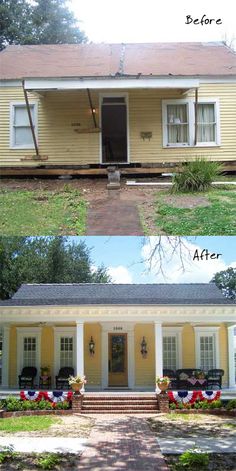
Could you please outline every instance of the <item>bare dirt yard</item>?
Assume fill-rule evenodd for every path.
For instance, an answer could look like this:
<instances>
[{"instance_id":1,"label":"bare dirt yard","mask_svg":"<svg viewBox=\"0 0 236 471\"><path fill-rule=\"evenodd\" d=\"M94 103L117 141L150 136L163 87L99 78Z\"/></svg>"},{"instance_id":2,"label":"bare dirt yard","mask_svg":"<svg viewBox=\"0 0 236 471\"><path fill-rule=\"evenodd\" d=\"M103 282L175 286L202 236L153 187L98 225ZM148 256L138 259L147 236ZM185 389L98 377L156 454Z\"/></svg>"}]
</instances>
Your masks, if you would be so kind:
<instances>
[{"instance_id":1,"label":"bare dirt yard","mask_svg":"<svg viewBox=\"0 0 236 471\"><path fill-rule=\"evenodd\" d=\"M236 419L211 415L203 414L190 415L186 414L161 414L147 420L152 430L158 438L164 438L175 442L175 439L182 438L187 440L192 439L197 441L197 437L203 438L214 437L218 440L224 440L230 438L236 441ZM236 453L226 453L222 454L218 453L209 454L210 460L207 470L214 471L219 471L236 470ZM179 467L178 462L179 455L170 455L172 454L164 456L171 470L189 469L190 468ZM198 470L203 469L199 467Z\"/></svg>"}]
</instances>

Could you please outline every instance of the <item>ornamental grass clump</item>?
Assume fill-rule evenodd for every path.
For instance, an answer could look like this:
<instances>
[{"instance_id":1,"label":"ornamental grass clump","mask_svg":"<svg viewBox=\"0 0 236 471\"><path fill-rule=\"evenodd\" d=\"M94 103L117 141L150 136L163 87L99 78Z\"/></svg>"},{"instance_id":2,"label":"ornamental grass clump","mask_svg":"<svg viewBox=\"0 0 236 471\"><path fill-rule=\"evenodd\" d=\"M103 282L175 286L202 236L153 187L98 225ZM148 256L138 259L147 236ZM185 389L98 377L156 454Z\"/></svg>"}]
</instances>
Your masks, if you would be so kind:
<instances>
[{"instance_id":1,"label":"ornamental grass clump","mask_svg":"<svg viewBox=\"0 0 236 471\"><path fill-rule=\"evenodd\" d=\"M181 172L174 175L172 182L173 183L171 191L174 193L179 192L198 192L207 191L211 187L212 183L223 171L222 165L217 162L209 161L202 158L198 158L191 162L187 162L182 168Z\"/></svg>"},{"instance_id":2,"label":"ornamental grass clump","mask_svg":"<svg viewBox=\"0 0 236 471\"><path fill-rule=\"evenodd\" d=\"M199 449L195 448L196 449L190 449L185 451L179 458L179 463L183 468L181 469L185 469L193 471L196 470L204 470L208 468L209 460L209 454Z\"/></svg>"}]
</instances>

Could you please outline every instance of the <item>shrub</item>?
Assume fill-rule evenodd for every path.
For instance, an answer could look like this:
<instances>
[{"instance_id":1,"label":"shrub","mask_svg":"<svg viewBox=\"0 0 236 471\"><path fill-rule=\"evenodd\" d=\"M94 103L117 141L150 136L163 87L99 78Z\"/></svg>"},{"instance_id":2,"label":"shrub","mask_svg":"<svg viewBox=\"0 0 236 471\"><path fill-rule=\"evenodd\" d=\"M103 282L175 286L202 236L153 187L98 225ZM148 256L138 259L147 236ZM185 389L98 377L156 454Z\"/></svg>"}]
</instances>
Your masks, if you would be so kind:
<instances>
[{"instance_id":1,"label":"shrub","mask_svg":"<svg viewBox=\"0 0 236 471\"><path fill-rule=\"evenodd\" d=\"M9 397L5 399L5 406L7 411L16 411L23 410L23 401L14 397L15 396L9 396Z\"/></svg>"},{"instance_id":2,"label":"shrub","mask_svg":"<svg viewBox=\"0 0 236 471\"><path fill-rule=\"evenodd\" d=\"M37 462L38 466L45 470L49 469L53 469L57 465L60 463L60 459L58 455L56 454L50 453L46 453L48 454L43 454L38 458Z\"/></svg>"},{"instance_id":3,"label":"shrub","mask_svg":"<svg viewBox=\"0 0 236 471\"><path fill-rule=\"evenodd\" d=\"M228 410L231 410L236 409L236 399L233 399L229 400L226 406L227 411Z\"/></svg>"},{"instance_id":4,"label":"shrub","mask_svg":"<svg viewBox=\"0 0 236 471\"><path fill-rule=\"evenodd\" d=\"M65 401L57 403L55 408L57 409L61 409L66 410L70 408L70 403L68 401Z\"/></svg>"},{"instance_id":5,"label":"shrub","mask_svg":"<svg viewBox=\"0 0 236 471\"><path fill-rule=\"evenodd\" d=\"M177 407L175 403L173 401L172 404L171 402L169 406L170 410L176 410Z\"/></svg>"},{"instance_id":6,"label":"shrub","mask_svg":"<svg viewBox=\"0 0 236 471\"><path fill-rule=\"evenodd\" d=\"M221 408L223 405L221 400L219 399L217 400L215 400L209 403L209 407L210 409Z\"/></svg>"},{"instance_id":7,"label":"shrub","mask_svg":"<svg viewBox=\"0 0 236 471\"><path fill-rule=\"evenodd\" d=\"M217 162L208 161L203 158L198 158L193 161L186 164L181 172L174 175L172 182L173 184L172 188L172 192L186 192L205 191L209 189L213 181L223 170L222 165Z\"/></svg>"},{"instance_id":8,"label":"shrub","mask_svg":"<svg viewBox=\"0 0 236 471\"><path fill-rule=\"evenodd\" d=\"M43 399L44 400L39 401L37 404L37 409L42 410L52 410L53 408L53 407L52 403L48 401Z\"/></svg>"},{"instance_id":9,"label":"shrub","mask_svg":"<svg viewBox=\"0 0 236 471\"><path fill-rule=\"evenodd\" d=\"M202 469L202 470L207 468L209 463L209 457L208 453L204 452L199 449L189 449L184 452L179 458L179 463L184 467L192 471L196 469L197 470Z\"/></svg>"}]
</instances>

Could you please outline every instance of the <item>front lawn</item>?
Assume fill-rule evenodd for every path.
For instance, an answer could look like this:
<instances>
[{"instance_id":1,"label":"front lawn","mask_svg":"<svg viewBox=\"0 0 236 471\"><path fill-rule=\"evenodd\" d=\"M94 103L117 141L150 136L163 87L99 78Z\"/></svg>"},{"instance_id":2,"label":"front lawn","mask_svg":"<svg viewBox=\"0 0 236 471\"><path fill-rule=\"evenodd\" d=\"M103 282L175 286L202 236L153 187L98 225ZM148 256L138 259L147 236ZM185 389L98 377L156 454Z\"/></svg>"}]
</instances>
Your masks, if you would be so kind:
<instances>
[{"instance_id":1,"label":"front lawn","mask_svg":"<svg viewBox=\"0 0 236 471\"><path fill-rule=\"evenodd\" d=\"M206 235L210 236L223 235L236 235L236 193L235 189L221 189L215 188L210 191L202 193L189 194L185 193L171 195L168 191L158 193L155 205L155 224L159 233L171 235Z\"/></svg>"},{"instance_id":2,"label":"front lawn","mask_svg":"<svg viewBox=\"0 0 236 471\"><path fill-rule=\"evenodd\" d=\"M5 418L0 420L0 432L12 433L21 432L28 432L45 430L57 423L62 421L58 418L50 416L26 416L24 417L19 417Z\"/></svg>"},{"instance_id":3,"label":"front lawn","mask_svg":"<svg viewBox=\"0 0 236 471\"><path fill-rule=\"evenodd\" d=\"M85 233L86 215L86 204L79 190L70 188L64 185L64 188L57 190L43 190L38 189L34 190L20 189L14 190L2 189L0 192L0 210L1 216L0 229L1 235L13 235L17 236L24 235L29 235L33 236L38 235L82 235Z\"/></svg>"}]
</instances>

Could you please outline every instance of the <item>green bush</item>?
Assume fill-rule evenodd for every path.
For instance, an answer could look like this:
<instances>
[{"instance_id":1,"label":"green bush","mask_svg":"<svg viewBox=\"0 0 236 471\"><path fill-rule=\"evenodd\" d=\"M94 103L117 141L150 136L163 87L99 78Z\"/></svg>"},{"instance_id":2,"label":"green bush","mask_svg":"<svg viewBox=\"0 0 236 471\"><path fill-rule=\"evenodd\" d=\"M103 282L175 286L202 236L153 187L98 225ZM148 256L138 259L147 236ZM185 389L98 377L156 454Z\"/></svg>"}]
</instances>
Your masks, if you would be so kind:
<instances>
[{"instance_id":1,"label":"green bush","mask_svg":"<svg viewBox=\"0 0 236 471\"><path fill-rule=\"evenodd\" d=\"M57 403L56 407L54 408L61 410L59 409L66 410L70 408L70 403L68 401L65 401Z\"/></svg>"},{"instance_id":2,"label":"green bush","mask_svg":"<svg viewBox=\"0 0 236 471\"><path fill-rule=\"evenodd\" d=\"M11 444L10 446L6 446L0 447L0 464L1 464L8 459L13 458L14 458L15 454L14 452L14 448Z\"/></svg>"},{"instance_id":3,"label":"green bush","mask_svg":"<svg viewBox=\"0 0 236 471\"><path fill-rule=\"evenodd\" d=\"M203 158L198 158L191 162L189 162L183 167L181 172L174 175L172 182L173 184L171 192L196 192L205 191L209 189L213 181L222 173L223 169L222 165L217 162L208 161Z\"/></svg>"},{"instance_id":4,"label":"green bush","mask_svg":"<svg viewBox=\"0 0 236 471\"><path fill-rule=\"evenodd\" d=\"M176 410L177 407L175 403L173 401L172 404L171 402L169 406L170 410Z\"/></svg>"},{"instance_id":5,"label":"green bush","mask_svg":"<svg viewBox=\"0 0 236 471\"><path fill-rule=\"evenodd\" d=\"M53 407L52 403L48 401L43 399L43 400L38 401L37 406L38 409L41 410L52 410L53 408Z\"/></svg>"},{"instance_id":6,"label":"green bush","mask_svg":"<svg viewBox=\"0 0 236 471\"><path fill-rule=\"evenodd\" d=\"M229 400L226 406L227 411L228 410L231 410L236 409L236 399L233 399Z\"/></svg>"},{"instance_id":7,"label":"green bush","mask_svg":"<svg viewBox=\"0 0 236 471\"><path fill-rule=\"evenodd\" d=\"M195 470L200 470L207 469L209 462L209 457L208 453L204 452L203 452L199 449L190 449L186 451L179 457L179 463L184 467L192 471Z\"/></svg>"},{"instance_id":8,"label":"green bush","mask_svg":"<svg viewBox=\"0 0 236 471\"><path fill-rule=\"evenodd\" d=\"M48 454L43 454L38 458L37 463L39 467L46 470L56 468L54 467L60 463L60 457L56 454L50 453L46 453Z\"/></svg>"},{"instance_id":9,"label":"green bush","mask_svg":"<svg viewBox=\"0 0 236 471\"><path fill-rule=\"evenodd\" d=\"M18 411L23 410L23 401L14 397L15 396L9 396L9 397L5 399L5 406L6 410L11 412L14 411Z\"/></svg>"},{"instance_id":10,"label":"green bush","mask_svg":"<svg viewBox=\"0 0 236 471\"><path fill-rule=\"evenodd\" d=\"M209 407L210 409L221 408L223 407L222 401L219 399L217 400L215 400L209 403Z\"/></svg>"}]
</instances>

